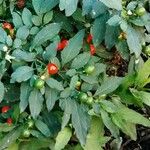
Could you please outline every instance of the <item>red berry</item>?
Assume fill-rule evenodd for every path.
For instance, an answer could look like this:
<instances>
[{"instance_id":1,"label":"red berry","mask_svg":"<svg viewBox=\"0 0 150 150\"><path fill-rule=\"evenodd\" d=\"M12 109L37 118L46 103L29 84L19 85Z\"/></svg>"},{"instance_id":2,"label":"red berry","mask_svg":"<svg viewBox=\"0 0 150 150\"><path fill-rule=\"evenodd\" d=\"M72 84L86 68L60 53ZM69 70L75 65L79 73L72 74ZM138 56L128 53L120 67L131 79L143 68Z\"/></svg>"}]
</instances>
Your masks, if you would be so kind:
<instances>
[{"instance_id":1,"label":"red berry","mask_svg":"<svg viewBox=\"0 0 150 150\"><path fill-rule=\"evenodd\" d=\"M90 44L90 51L91 55L94 55L96 53L96 49L94 45L92 44Z\"/></svg>"},{"instance_id":2,"label":"red berry","mask_svg":"<svg viewBox=\"0 0 150 150\"><path fill-rule=\"evenodd\" d=\"M91 43L91 42L93 38L93 37L90 33L87 38L87 43Z\"/></svg>"},{"instance_id":3,"label":"red berry","mask_svg":"<svg viewBox=\"0 0 150 150\"><path fill-rule=\"evenodd\" d=\"M61 51L63 49L61 41L60 43L58 43L57 47L57 51Z\"/></svg>"},{"instance_id":4,"label":"red berry","mask_svg":"<svg viewBox=\"0 0 150 150\"><path fill-rule=\"evenodd\" d=\"M50 63L47 65L48 73L51 75L57 74L58 70L58 68L55 64L51 63Z\"/></svg>"},{"instance_id":5,"label":"red berry","mask_svg":"<svg viewBox=\"0 0 150 150\"><path fill-rule=\"evenodd\" d=\"M68 45L68 40L62 40L61 42L63 49Z\"/></svg>"},{"instance_id":6,"label":"red berry","mask_svg":"<svg viewBox=\"0 0 150 150\"><path fill-rule=\"evenodd\" d=\"M10 108L9 106L3 106L1 111L3 112L1 113L7 113Z\"/></svg>"},{"instance_id":7,"label":"red berry","mask_svg":"<svg viewBox=\"0 0 150 150\"><path fill-rule=\"evenodd\" d=\"M68 44L68 40L63 40L59 43L58 43L57 47L57 51L60 51L65 48Z\"/></svg>"},{"instance_id":8,"label":"red berry","mask_svg":"<svg viewBox=\"0 0 150 150\"><path fill-rule=\"evenodd\" d=\"M12 30L13 28L11 24L7 22L6 22L2 24L3 29L5 29Z\"/></svg>"},{"instance_id":9,"label":"red berry","mask_svg":"<svg viewBox=\"0 0 150 150\"><path fill-rule=\"evenodd\" d=\"M12 118L8 118L7 120L7 124L10 125L11 125L13 121Z\"/></svg>"}]
</instances>

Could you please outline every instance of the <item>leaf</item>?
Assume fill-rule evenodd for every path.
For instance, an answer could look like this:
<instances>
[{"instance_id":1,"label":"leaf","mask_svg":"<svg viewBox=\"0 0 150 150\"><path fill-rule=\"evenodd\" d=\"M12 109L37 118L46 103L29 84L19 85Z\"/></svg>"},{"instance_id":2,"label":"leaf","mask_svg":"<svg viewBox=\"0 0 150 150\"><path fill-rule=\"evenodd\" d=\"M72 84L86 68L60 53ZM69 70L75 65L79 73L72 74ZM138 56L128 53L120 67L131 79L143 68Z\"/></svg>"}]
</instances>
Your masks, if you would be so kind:
<instances>
[{"instance_id":1,"label":"leaf","mask_svg":"<svg viewBox=\"0 0 150 150\"><path fill-rule=\"evenodd\" d=\"M105 13L108 9L102 2L98 1L97 0L94 4L93 2L92 11L91 12L92 18L95 18Z\"/></svg>"},{"instance_id":2,"label":"leaf","mask_svg":"<svg viewBox=\"0 0 150 150\"><path fill-rule=\"evenodd\" d=\"M117 26L111 26L107 25L106 27L105 40L105 45L106 45L108 49L110 49L115 45L118 40L118 37L120 32L120 28Z\"/></svg>"},{"instance_id":3,"label":"leaf","mask_svg":"<svg viewBox=\"0 0 150 150\"><path fill-rule=\"evenodd\" d=\"M83 2L81 3L83 3L82 7L82 11L83 15L85 15L89 14L92 10L93 3L97 1L95 0L83 0Z\"/></svg>"},{"instance_id":4,"label":"leaf","mask_svg":"<svg viewBox=\"0 0 150 150\"><path fill-rule=\"evenodd\" d=\"M48 127L45 123L40 120L36 120L35 125L40 132L47 137L48 137L52 134L51 133Z\"/></svg>"},{"instance_id":5,"label":"leaf","mask_svg":"<svg viewBox=\"0 0 150 150\"><path fill-rule=\"evenodd\" d=\"M126 32L127 34L127 42L131 53L135 53L137 59L141 54L142 47L140 43L141 43L140 38L139 40L139 36L136 30L133 28L129 26L128 27Z\"/></svg>"},{"instance_id":6,"label":"leaf","mask_svg":"<svg viewBox=\"0 0 150 150\"><path fill-rule=\"evenodd\" d=\"M150 74L150 66L149 68L150 64L150 59L148 59L140 69L138 72L136 79L135 83L136 81L136 85L140 86L138 87L143 87L148 79Z\"/></svg>"},{"instance_id":7,"label":"leaf","mask_svg":"<svg viewBox=\"0 0 150 150\"><path fill-rule=\"evenodd\" d=\"M53 18L53 11L51 11L47 12L44 16L44 19L43 20L44 24L46 24L50 22Z\"/></svg>"},{"instance_id":8,"label":"leaf","mask_svg":"<svg viewBox=\"0 0 150 150\"><path fill-rule=\"evenodd\" d=\"M51 23L53 24L50 24L41 29L41 31L39 31L33 40L33 42L31 46L31 50L32 49L39 46L48 40L52 40L50 39L54 38L54 36L58 34L60 30L61 26L60 28L60 24L56 23Z\"/></svg>"},{"instance_id":9,"label":"leaf","mask_svg":"<svg viewBox=\"0 0 150 150\"><path fill-rule=\"evenodd\" d=\"M4 85L0 80L0 101L1 103L4 97L5 89Z\"/></svg>"},{"instance_id":10,"label":"leaf","mask_svg":"<svg viewBox=\"0 0 150 150\"><path fill-rule=\"evenodd\" d=\"M78 83L79 77L76 75L72 77L70 83L70 89L74 89L76 86L77 81Z\"/></svg>"},{"instance_id":11,"label":"leaf","mask_svg":"<svg viewBox=\"0 0 150 150\"><path fill-rule=\"evenodd\" d=\"M31 26L32 28L32 23L33 25L32 20L32 13L26 8L24 8L22 14L22 18L23 22L26 26L30 28Z\"/></svg>"},{"instance_id":12,"label":"leaf","mask_svg":"<svg viewBox=\"0 0 150 150\"><path fill-rule=\"evenodd\" d=\"M17 31L16 36L17 38L22 40L26 40L29 35L29 29L25 26L20 27Z\"/></svg>"},{"instance_id":13,"label":"leaf","mask_svg":"<svg viewBox=\"0 0 150 150\"><path fill-rule=\"evenodd\" d=\"M116 138L118 138L119 134L119 130L118 129L112 121L108 114L105 110L101 109L100 110L101 116L104 124L110 131L112 135Z\"/></svg>"},{"instance_id":14,"label":"leaf","mask_svg":"<svg viewBox=\"0 0 150 150\"><path fill-rule=\"evenodd\" d=\"M92 76L80 75L80 78L84 81L90 84L94 84L98 83L97 78L98 77Z\"/></svg>"},{"instance_id":15,"label":"leaf","mask_svg":"<svg viewBox=\"0 0 150 150\"><path fill-rule=\"evenodd\" d=\"M60 0L59 7L61 11L65 9L65 12L66 16L70 16L75 12L77 8L78 0L66 0L68 1L64 0Z\"/></svg>"},{"instance_id":16,"label":"leaf","mask_svg":"<svg viewBox=\"0 0 150 150\"><path fill-rule=\"evenodd\" d=\"M70 128L68 127L66 127L62 129L58 134L56 138L55 149L56 150L60 150L64 149L64 148L68 143L72 135L72 132Z\"/></svg>"},{"instance_id":17,"label":"leaf","mask_svg":"<svg viewBox=\"0 0 150 150\"><path fill-rule=\"evenodd\" d=\"M71 65L71 68L74 69L79 69L85 66L88 62L90 58L90 54L86 52L85 53L79 54L73 61ZM84 61L83 62L83 60L84 60Z\"/></svg>"},{"instance_id":18,"label":"leaf","mask_svg":"<svg viewBox=\"0 0 150 150\"><path fill-rule=\"evenodd\" d=\"M106 22L111 26L118 26L121 20L121 17L118 15L114 15Z\"/></svg>"},{"instance_id":19,"label":"leaf","mask_svg":"<svg viewBox=\"0 0 150 150\"><path fill-rule=\"evenodd\" d=\"M72 124L75 129L75 132L82 146L83 145L86 143L86 139L87 133L89 127L89 123L90 119L88 115L80 105L75 102L74 103L72 110Z\"/></svg>"},{"instance_id":20,"label":"leaf","mask_svg":"<svg viewBox=\"0 0 150 150\"><path fill-rule=\"evenodd\" d=\"M143 91L139 91L135 89L130 89L131 93L138 99L139 99L144 103L149 106L150 106L150 93Z\"/></svg>"},{"instance_id":21,"label":"leaf","mask_svg":"<svg viewBox=\"0 0 150 150\"><path fill-rule=\"evenodd\" d=\"M150 120L148 120L148 119L144 117L140 114L135 111L128 108L124 106L125 107L121 107L117 112L120 116L128 122L135 124L140 124L147 127L150 127Z\"/></svg>"},{"instance_id":22,"label":"leaf","mask_svg":"<svg viewBox=\"0 0 150 150\"><path fill-rule=\"evenodd\" d=\"M100 103L103 109L109 113L115 113L117 111L117 107L110 101L106 100L102 100L101 102L100 100Z\"/></svg>"},{"instance_id":23,"label":"leaf","mask_svg":"<svg viewBox=\"0 0 150 150\"><path fill-rule=\"evenodd\" d=\"M32 0L32 2L34 9L37 14L43 14L49 11L53 8L58 4L59 0Z\"/></svg>"},{"instance_id":24,"label":"leaf","mask_svg":"<svg viewBox=\"0 0 150 150\"><path fill-rule=\"evenodd\" d=\"M22 19L18 13L14 12L13 13L12 15L13 19L13 23L17 29L22 26L23 26L23 24Z\"/></svg>"},{"instance_id":25,"label":"leaf","mask_svg":"<svg viewBox=\"0 0 150 150\"><path fill-rule=\"evenodd\" d=\"M5 137L1 139L0 142L0 150L2 150L6 148L16 141L18 139L22 132L23 128L24 127L20 127L16 128L8 133L8 134L4 136Z\"/></svg>"},{"instance_id":26,"label":"leaf","mask_svg":"<svg viewBox=\"0 0 150 150\"><path fill-rule=\"evenodd\" d=\"M58 93L55 89L49 88L47 86L45 94L46 101L46 104L48 111L51 111L53 108L55 104L56 100L58 100Z\"/></svg>"},{"instance_id":27,"label":"leaf","mask_svg":"<svg viewBox=\"0 0 150 150\"><path fill-rule=\"evenodd\" d=\"M96 150L102 150L101 146L102 146L100 142L100 140L103 136L104 132L104 126L102 121L101 118L95 117L93 117L91 121L91 126L89 132L87 136L86 143L84 149L85 150L93 150L91 149Z\"/></svg>"},{"instance_id":28,"label":"leaf","mask_svg":"<svg viewBox=\"0 0 150 150\"><path fill-rule=\"evenodd\" d=\"M44 99L43 99L42 95L38 90L34 89L30 94L29 99L29 105L31 114L34 119L37 118L37 117L40 113L42 109Z\"/></svg>"},{"instance_id":29,"label":"leaf","mask_svg":"<svg viewBox=\"0 0 150 150\"><path fill-rule=\"evenodd\" d=\"M64 50L63 50L61 54L62 64L63 66L74 58L79 54L80 50L82 47L84 35L84 32L85 34L84 30L82 30L78 32L74 37L70 39L68 44Z\"/></svg>"},{"instance_id":30,"label":"leaf","mask_svg":"<svg viewBox=\"0 0 150 150\"><path fill-rule=\"evenodd\" d=\"M112 1L108 0L99 0L102 2L108 7L114 9L118 10L122 10L122 0L110 0Z\"/></svg>"},{"instance_id":31,"label":"leaf","mask_svg":"<svg viewBox=\"0 0 150 150\"><path fill-rule=\"evenodd\" d=\"M100 17L96 18L91 29L91 33L93 36L93 42L95 46L98 46L103 40L105 36L106 26L107 16L108 18L107 14L103 14L105 15L101 15Z\"/></svg>"},{"instance_id":32,"label":"leaf","mask_svg":"<svg viewBox=\"0 0 150 150\"><path fill-rule=\"evenodd\" d=\"M28 101L31 90L31 88L29 84L27 83L23 83L21 84L20 93L20 102L19 106L20 110L20 113L24 112L24 111L28 105Z\"/></svg>"},{"instance_id":33,"label":"leaf","mask_svg":"<svg viewBox=\"0 0 150 150\"><path fill-rule=\"evenodd\" d=\"M50 79L46 80L47 85L51 88L54 89L61 91L64 90L62 83L57 81L58 80L56 80L52 78L48 78Z\"/></svg>"},{"instance_id":34,"label":"leaf","mask_svg":"<svg viewBox=\"0 0 150 150\"><path fill-rule=\"evenodd\" d=\"M108 94L116 90L122 82L122 78L118 77L112 77L108 78L105 82L103 82L99 88L97 90L95 94L95 97L97 95Z\"/></svg>"},{"instance_id":35,"label":"leaf","mask_svg":"<svg viewBox=\"0 0 150 150\"><path fill-rule=\"evenodd\" d=\"M18 68L17 68L14 73L12 73L11 77L13 81L22 82L22 81L26 81L31 78L31 77L33 74L33 68L32 68L28 66L22 66Z\"/></svg>"},{"instance_id":36,"label":"leaf","mask_svg":"<svg viewBox=\"0 0 150 150\"><path fill-rule=\"evenodd\" d=\"M12 54L12 56L14 56L16 60L23 60L27 62L32 62L33 61L35 57L35 53L28 52L17 49L18 50L14 50Z\"/></svg>"},{"instance_id":37,"label":"leaf","mask_svg":"<svg viewBox=\"0 0 150 150\"><path fill-rule=\"evenodd\" d=\"M119 113L116 114L112 114L111 117L113 121L123 132L131 137L131 139L136 141L137 137L136 128L135 124L130 123L125 121L125 120L122 119L122 115L121 117Z\"/></svg>"},{"instance_id":38,"label":"leaf","mask_svg":"<svg viewBox=\"0 0 150 150\"><path fill-rule=\"evenodd\" d=\"M1 34L0 38L0 42L5 43L7 38L7 34L4 30L4 29L0 27L0 36Z\"/></svg>"}]
</instances>

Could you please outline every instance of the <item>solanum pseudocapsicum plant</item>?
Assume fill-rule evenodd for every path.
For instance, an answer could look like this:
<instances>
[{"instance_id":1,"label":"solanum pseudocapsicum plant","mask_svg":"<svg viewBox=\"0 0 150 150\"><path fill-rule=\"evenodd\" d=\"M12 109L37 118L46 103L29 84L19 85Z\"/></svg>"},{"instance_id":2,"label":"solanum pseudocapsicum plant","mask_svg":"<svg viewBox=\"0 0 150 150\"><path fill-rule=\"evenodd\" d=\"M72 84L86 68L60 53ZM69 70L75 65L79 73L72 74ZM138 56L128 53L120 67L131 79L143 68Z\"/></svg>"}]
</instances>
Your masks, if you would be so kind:
<instances>
[{"instance_id":1,"label":"solanum pseudocapsicum plant","mask_svg":"<svg viewBox=\"0 0 150 150\"><path fill-rule=\"evenodd\" d=\"M101 150L109 140L115 140L121 143L121 132L125 133L133 140L137 140L136 129L136 123L150 128L150 120L136 111L127 107L134 106L141 108L146 105L150 106L149 80L150 70L149 48L150 46L150 24L149 1L115 0L79 0L70 0L66 1L62 0L31 0L27 1L23 0L0 0L0 14L1 18L0 37L0 106L2 110L0 117L0 149L11 149L20 150L33 148L33 150L43 149L62 150L74 149L95 150ZM104 132L107 127L108 131Z\"/></svg>"}]
</instances>

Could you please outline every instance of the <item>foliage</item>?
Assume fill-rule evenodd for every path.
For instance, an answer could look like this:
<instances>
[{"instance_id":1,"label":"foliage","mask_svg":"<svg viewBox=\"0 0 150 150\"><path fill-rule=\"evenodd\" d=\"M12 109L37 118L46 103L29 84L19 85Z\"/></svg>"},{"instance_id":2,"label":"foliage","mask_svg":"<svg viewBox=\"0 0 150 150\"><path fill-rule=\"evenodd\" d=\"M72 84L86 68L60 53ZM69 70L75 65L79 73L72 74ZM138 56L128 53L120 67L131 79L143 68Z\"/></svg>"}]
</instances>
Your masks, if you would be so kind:
<instances>
[{"instance_id":1,"label":"foliage","mask_svg":"<svg viewBox=\"0 0 150 150\"><path fill-rule=\"evenodd\" d=\"M0 107L4 110L0 115L0 150L4 149L11 150L24 150L29 149L36 150L41 149L68 150L92 150L100 150L104 148L106 143L112 139L120 142L122 132L129 136L133 140L137 140L136 125L139 124L150 128L150 120L138 112L134 108L142 109L145 105L150 106L150 95L149 91L150 75L150 49L150 4L148 0L138 0L134 1L130 0L66 0L0 0L0 77Z\"/></svg>"}]
</instances>

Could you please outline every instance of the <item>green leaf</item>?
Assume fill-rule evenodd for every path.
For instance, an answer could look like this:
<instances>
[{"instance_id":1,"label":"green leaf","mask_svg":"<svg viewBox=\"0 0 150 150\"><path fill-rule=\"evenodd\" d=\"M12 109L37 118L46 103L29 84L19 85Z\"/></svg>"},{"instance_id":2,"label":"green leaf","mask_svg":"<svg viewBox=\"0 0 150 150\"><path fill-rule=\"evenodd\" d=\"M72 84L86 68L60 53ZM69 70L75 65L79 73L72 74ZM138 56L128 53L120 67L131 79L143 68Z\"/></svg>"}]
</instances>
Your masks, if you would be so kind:
<instances>
[{"instance_id":1,"label":"green leaf","mask_svg":"<svg viewBox=\"0 0 150 150\"><path fill-rule=\"evenodd\" d=\"M52 20L53 16L53 11L50 11L48 12L44 15L43 21L45 25L46 24L50 22Z\"/></svg>"},{"instance_id":2,"label":"green leaf","mask_svg":"<svg viewBox=\"0 0 150 150\"><path fill-rule=\"evenodd\" d=\"M30 53L28 52L17 49L18 50L14 50L12 54L13 57L14 55L16 61L17 60L22 60L28 62L32 62L33 61L35 57L35 53L31 53L30 51Z\"/></svg>"},{"instance_id":3,"label":"green leaf","mask_svg":"<svg viewBox=\"0 0 150 150\"><path fill-rule=\"evenodd\" d=\"M72 132L70 128L68 127L66 127L62 129L58 134L56 138L55 149L56 150L62 150L68 143L72 135Z\"/></svg>"},{"instance_id":4,"label":"green leaf","mask_svg":"<svg viewBox=\"0 0 150 150\"><path fill-rule=\"evenodd\" d=\"M97 1L95 0L83 0L83 2L81 3L83 3L82 7L82 11L83 15L86 15L90 13L92 9L93 3Z\"/></svg>"},{"instance_id":5,"label":"green leaf","mask_svg":"<svg viewBox=\"0 0 150 150\"><path fill-rule=\"evenodd\" d=\"M42 29L42 30L38 32L38 33L33 40L33 42L31 46L31 50L32 49L39 46L48 40L52 40L50 39L54 38L54 36L58 34L60 30L61 26L60 28L60 24L55 23L51 23L53 24L50 24L46 26L43 28Z\"/></svg>"},{"instance_id":6,"label":"green leaf","mask_svg":"<svg viewBox=\"0 0 150 150\"><path fill-rule=\"evenodd\" d=\"M101 109L100 110L101 116L104 124L110 131L112 135L116 138L118 138L119 134L119 130L118 129L112 121L108 114L105 110Z\"/></svg>"},{"instance_id":7,"label":"green leaf","mask_svg":"<svg viewBox=\"0 0 150 150\"><path fill-rule=\"evenodd\" d=\"M139 99L144 103L149 106L150 106L150 93L143 91L139 91L135 89L130 89L131 93L138 99Z\"/></svg>"},{"instance_id":8,"label":"green leaf","mask_svg":"<svg viewBox=\"0 0 150 150\"><path fill-rule=\"evenodd\" d=\"M14 12L13 13L12 15L13 19L13 23L17 29L22 26L23 26L23 24L22 19L18 13Z\"/></svg>"},{"instance_id":9,"label":"green leaf","mask_svg":"<svg viewBox=\"0 0 150 150\"><path fill-rule=\"evenodd\" d=\"M106 100L102 100L101 102L100 100L101 107L106 111L109 113L115 113L117 111L117 107L110 101Z\"/></svg>"},{"instance_id":10,"label":"green leaf","mask_svg":"<svg viewBox=\"0 0 150 150\"><path fill-rule=\"evenodd\" d=\"M109 78L101 84L101 85L97 90L95 94L95 97L97 95L108 94L116 90L122 82L122 78L118 77L111 77Z\"/></svg>"},{"instance_id":11,"label":"green leaf","mask_svg":"<svg viewBox=\"0 0 150 150\"><path fill-rule=\"evenodd\" d=\"M91 13L93 19L94 18L95 18L102 14L104 14L108 9L101 1L97 1L93 4L92 9Z\"/></svg>"},{"instance_id":12,"label":"green leaf","mask_svg":"<svg viewBox=\"0 0 150 150\"><path fill-rule=\"evenodd\" d=\"M147 127L150 127L150 120L149 120L141 115L142 114L137 113L137 112L126 107L121 107L117 112L122 118L128 122L135 124L140 124Z\"/></svg>"},{"instance_id":13,"label":"green leaf","mask_svg":"<svg viewBox=\"0 0 150 150\"><path fill-rule=\"evenodd\" d=\"M31 78L31 77L33 74L33 68L32 68L28 66L22 66L18 68L17 68L14 73L12 73L11 77L13 81L22 82L22 81L26 81Z\"/></svg>"},{"instance_id":14,"label":"green leaf","mask_svg":"<svg viewBox=\"0 0 150 150\"><path fill-rule=\"evenodd\" d=\"M31 114L34 119L37 118L37 117L40 113L42 109L43 103L44 100L42 95L39 90L34 89L30 94L29 99L29 105Z\"/></svg>"},{"instance_id":15,"label":"green leaf","mask_svg":"<svg viewBox=\"0 0 150 150\"><path fill-rule=\"evenodd\" d=\"M150 64L150 59L148 59L140 69L138 72L136 79L136 85L140 86L138 87L143 87L148 79L150 74L150 66L149 68Z\"/></svg>"},{"instance_id":16,"label":"green leaf","mask_svg":"<svg viewBox=\"0 0 150 150\"><path fill-rule=\"evenodd\" d=\"M0 27L0 36L1 34L0 38L0 42L5 43L7 38L7 34L4 30L4 29Z\"/></svg>"},{"instance_id":17,"label":"green leaf","mask_svg":"<svg viewBox=\"0 0 150 150\"><path fill-rule=\"evenodd\" d=\"M41 15L39 16L33 15L32 17L32 21L35 26L40 26L42 23L42 16Z\"/></svg>"},{"instance_id":18,"label":"green leaf","mask_svg":"<svg viewBox=\"0 0 150 150\"><path fill-rule=\"evenodd\" d=\"M91 33L93 36L93 42L95 46L98 46L103 40L105 36L106 26L107 19L108 15L106 14L102 15L100 17L96 18L91 29Z\"/></svg>"},{"instance_id":19,"label":"green leaf","mask_svg":"<svg viewBox=\"0 0 150 150\"><path fill-rule=\"evenodd\" d=\"M65 10L65 12L66 16L70 16L75 12L77 8L78 0L66 0L68 1L64 0L60 0L59 7L61 11L64 10Z\"/></svg>"},{"instance_id":20,"label":"green leaf","mask_svg":"<svg viewBox=\"0 0 150 150\"><path fill-rule=\"evenodd\" d=\"M45 123L40 120L36 120L35 125L40 132L47 137L48 137L52 134L51 133L48 127Z\"/></svg>"},{"instance_id":21,"label":"green leaf","mask_svg":"<svg viewBox=\"0 0 150 150\"><path fill-rule=\"evenodd\" d=\"M82 14L82 11L79 7L73 14L72 16L74 20L81 22L85 22L85 18Z\"/></svg>"},{"instance_id":22,"label":"green leaf","mask_svg":"<svg viewBox=\"0 0 150 150\"><path fill-rule=\"evenodd\" d=\"M90 84L94 84L98 83L97 79L98 78L94 76L80 75L80 78L84 81Z\"/></svg>"},{"instance_id":23,"label":"green leaf","mask_svg":"<svg viewBox=\"0 0 150 150\"><path fill-rule=\"evenodd\" d=\"M58 4L59 0L43 0L45 1L41 0L32 0L32 3L36 13L38 14L42 14L47 12L51 10L53 8Z\"/></svg>"},{"instance_id":24,"label":"green leaf","mask_svg":"<svg viewBox=\"0 0 150 150\"><path fill-rule=\"evenodd\" d=\"M62 83L57 81L58 80L52 79L54 78L50 78L46 80L47 85L51 88L54 89L61 91L64 90Z\"/></svg>"},{"instance_id":25,"label":"green leaf","mask_svg":"<svg viewBox=\"0 0 150 150\"><path fill-rule=\"evenodd\" d=\"M22 18L23 22L26 26L30 28L31 26L32 28L32 23L33 25L32 20L32 13L26 8L24 8L22 14Z\"/></svg>"},{"instance_id":26,"label":"green leaf","mask_svg":"<svg viewBox=\"0 0 150 150\"><path fill-rule=\"evenodd\" d=\"M4 85L0 80L0 101L1 103L4 97L5 89Z\"/></svg>"},{"instance_id":27,"label":"green leaf","mask_svg":"<svg viewBox=\"0 0 150 150\"><path fill-rule=\"evenodd\" d=\"M101 0L101 2L103 2L107 7L118 10L122 10L122 0L110 0L112 1L108 0Z\"/></svg>"},{"instance_id":28,"label":"green leaf","mask_svg":"<svg viewBox=\"0 0 150 150\"><path fill-rule=\"evenodd\" d=\"M118 15L114 15L106 22L111 26L118 26L121 20L121 17Z\"/></svg>"},{"instance_id":29,"label":"green leaf","mask_svg":"<svg viewBox=\"0 0 150 150\"><path fill-rule=\"evenodd\" d=\"M105 38L105 44L108 49L110 49L115 45L118 40L118 37L120 32L120 28L117 26L111 26L107 25L106 29Z\"/></svg>"},{"instance_id":30,"label":"green leaf","mask_svg":"<svg viewBox=\"0 0 150 150\"><path fill-rule=\"evenodd\" d=\"M9 132L15 128L15 125L11 125L11 126L6 123L0 123L0 132Z\"/></svg>"},{"instance_id":31,"label":"green leaf","mask_svg":"<svg viewBox=\"0 0 150 150\"><path fill-rule=\"evenodd\" d=\"M25 26L20 27L17 31L16 36L16 37L22 40L26 40L29 35L29 29Z\"/></svg>"},{"instance_id":32,"label":"green leaf","mask_svg":"<svg viewBox=\"0 0 150 150\"><path fill-rule=\"evenodd\" d=\"M50 147L54 145L54 141L52 139L46 138L39 138L41 139L34 138L30 138L32 139L28 141L24 141L19 144L19 148L21 148L18 150L25 150L33 148L32 149L32 150L36 150L43 149L52 148Z\"/></svg>"},{"instance_id":33,"label":"green leaf","mask_svg":"<svg viewBox=\"0 0 150 150\"><path fill-rule=\"evenodd\" d=\"M72 77L70 83L70 89L74 89L76 86L77 81L78 83L79 77L76 75Z\"/></svg>"},{"instance_id":34,"label":"green leaf","mask_svg":"<svg viewBox=\"0 0 150 150\"><path fill-rule=\"evenodd\" d=\"M20 102L19 106L21 114L23 111L24 113L24 111L28 105L28 101L31 90L32 89L28 83L23 83L21 84L20 93Z\"/></svg>"},{"instance_id":35,"label":"green leaf","mask_svg":"<svg viewBox=\"0 0 150 150\"><path fill-rule=\"evenodd\" d=\"M90 54L86 52L85 53L79 54L73 61L71 65L71 68L75 69L79 69L85 66L88 62L90 58ZM84 60L84 61L83 62L83 60Z\"/></svg>"},{"instance_id":36,"label":"green leaf","mask_svg":"<svg viewBox=\"0 0 150 150\"><path fill-rule=\"evenodd\" d=\"M91 126L89 132L87 136L86 143L84 149L85 150L93 150L91 149L96 150L102 150L101 146L102 146L100 142L100 140L103 136L104 132L104 126L102 121L101 118L95 117L93 117L91 121Z\"/></svg>"},{"instance_id":37,"label":"green leaf","mask_svg":"<svg viewBox=\"0 0 150 150\"><path fill-rule=\"evenodd\" d=\"M82 146L83 145L86 143L86 139L87 133L89 127L90 121L89 123L90 119L88 115L80 105L75 102L74 101L74 105L72 107L72 124L75 129L75 132Z\"/></svg>"},{"instance_id":38,"label":"green leaf","mask_svg":"<svg viewBox=\"0 0 150 150\"><path fill-rule=\"evenodd\" d=\"M126 32L127 34L127 42L131 53L135 53L137 59L141 54L142 46L141 45L141 41L140 41L138 32L133 28L129 26L128 27Z\"/></svg>"},{"instance_id":39,"label":"green leaf","mask_svg":"<svg viewBox=\"0 0 150 150\"><path fill-rule=\"evenodd\" d=\"M79 54L80 50L82 47L84 35L84 32L85 34L84 30L82 30L78 32L74 37L70 39L68 44L64 50L63 50L61 54L62 64L63 66L74 58Z\"/></svg>"},{"instance_id":40,"label":"green leaf","mask_svg":"<svg viewBox=\"0 0 150 150\"><path fill-rule=\"evenodd\" d=\"M136 131L136 127L135 124L130 123L125 121L125 120L122 119L122 115L121 117L119 113L115 114L112 114L111 117L113 121L123 132L131 137L131 139L136 141L137 137Z\"/></svg>"},{"instance_id":41,"label":"green leaf","mask_svg":"<svg viewBox=\"0 0 150 150\"><path fill-rule=\"evenodd\" d=\"M58 93L55 89L49 88L47 86L45 94L46 101L46 104L48 111L51 111L55 104L56 100L58 100Z\"/></svg>"},{"instance_id":42,"label":"green leaf","mask_svg":"<svg viewBox=\"0 0 150 150\"><path fill-rule=\"evenodd\" d=\"M22 132L23 128L24 127L19 127L17 128L16 128L8 133L8 134L4 136L4 138L0 140L0 149L2 150L6 148L16 141L18 139Z\"/></svg>"}]
</instances>

